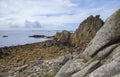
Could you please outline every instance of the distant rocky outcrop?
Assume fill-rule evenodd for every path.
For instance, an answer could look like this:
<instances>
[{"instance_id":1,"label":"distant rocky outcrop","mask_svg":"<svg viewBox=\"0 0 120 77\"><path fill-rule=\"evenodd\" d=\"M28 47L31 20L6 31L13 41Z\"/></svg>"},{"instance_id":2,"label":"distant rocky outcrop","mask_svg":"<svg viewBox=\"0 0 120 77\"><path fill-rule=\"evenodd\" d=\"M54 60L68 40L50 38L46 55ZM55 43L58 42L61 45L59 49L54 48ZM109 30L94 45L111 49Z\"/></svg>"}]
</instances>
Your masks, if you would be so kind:
<instances>
[{"instance_id":1,"label":"distant rocky outcrop","mask_svg":"<svg viewBox=\"0 0 120 77\"><path fill-rule=\"evenodd\" d=\"M96 15L95 17L91 15L92 16L90 16L80 24L78 29L73 33L69 33L71 32L65 30L61 32L57 32L57 34L56 34L54 39L61 42L61 43L65 43L76 46L79 46L90 42L96 34L97 31L102 27L104 23L102 19L99 18L99 15Z\"/></svg>"},{"instance_id":2,"label":"distant rocky outcrop","mask_svg":"<svg viewBox=\"0 0 120 77\"><path fill-rule=\"evenodd\" d=\"M62 67L56 75L55 77L120 77L120 9L114 13L106 20L104 25L98 31L95 36L88 45L84 52L82 53L80 58L79 59L84 59L81 61L76 63L73 61L78 60L76 59L74 59L69 61L63 66ZM74 69L72 64L73 64L75 63L74 67ZM68 69L71 72L67 72ZM83 63L80 65L79 64L79 63ZM85 37L88 35L84 36ZM79 68L76 67L78 67L79 65Z\"/></svg>"},{"instance_id":3,"label":"distant rocky outcrop","mask_svg":"<svg viewBox=\"0 0 120 77\"><path fill-rule=\"evenodd\" d=\"M47 36L44 35L33 35L28 37L39 38L43 38Z\"/></svg>"},{"instance_id":4,"label":"distant rocky outcrop","mask_svg":"<svg viewBox=\"0 0 120 77\"><path fill-rule=\"evenodd\" d=\"M35 38L53 38L55 36L51 36L39 35L33 35L28 37Z\"/></svg>"},{"instance_id":5,"label":"distant rocky outcrop","mask_svg":"<svg viewBox=\"0 0 120 77\"><path fill-rule=\"evenodd\" d=\"M71 33L68 31L64 30L61 32L57 32L54 38L54 40L56 40L61 43L67 45L71 44L70 43L70 41Z\"/></svg>"},{"instance_id":6,"label":"distant rocky outcrop","mask_svg":"<svg viewBox=\"0 0 120 77\"><path fill-rule=\"evenodd\" d=\"M4 38L9 37L7 35L3 35L5 36L1 36Z\"/></svg>"},{"instance_id":7,"label":"distant rocky outcrop","mask_svg":"<svg viewBox=\"0 0 120 77\"><path fill-rule=\"evenodd\" d=\"M90 16L80 24L77 30L72 34L71 39L72 44L74 44L78 46L82 44L89 43L93 38L96 34L97 31L102 27L104 23L102 19L99 18L100 15L96 15L95 17L91 15L92 16Z\"/></svg>"}]
</instances>

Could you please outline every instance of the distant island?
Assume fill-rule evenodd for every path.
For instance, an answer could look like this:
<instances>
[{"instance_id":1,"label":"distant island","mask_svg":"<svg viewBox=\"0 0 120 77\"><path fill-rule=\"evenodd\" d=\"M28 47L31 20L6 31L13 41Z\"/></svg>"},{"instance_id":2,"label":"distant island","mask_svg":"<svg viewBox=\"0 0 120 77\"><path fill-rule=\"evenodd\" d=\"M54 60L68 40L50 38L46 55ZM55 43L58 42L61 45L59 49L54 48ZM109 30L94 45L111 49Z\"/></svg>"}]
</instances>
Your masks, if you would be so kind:
<instances>
[{"instance_id":1,"label":"distant island","mask_svg":"<svg viewBox=\"0 0 120 77\"><path fill-rule=\"evenodd\" d=\"M5 38L5 37L9 37L7 35L3 35L5 36L1 36Z\"/></svg>"},{"instance_id":2,"label":"distant island","mask_svg":"<svg viewBox=\"0 0 120 77\"><path fill-rule=\"evenodd\" d=\"M36 38L53 38L55 36L51 36L39 35L31 35L33 36L29 36L27 37Z\"/></svg>"}]
</instances>

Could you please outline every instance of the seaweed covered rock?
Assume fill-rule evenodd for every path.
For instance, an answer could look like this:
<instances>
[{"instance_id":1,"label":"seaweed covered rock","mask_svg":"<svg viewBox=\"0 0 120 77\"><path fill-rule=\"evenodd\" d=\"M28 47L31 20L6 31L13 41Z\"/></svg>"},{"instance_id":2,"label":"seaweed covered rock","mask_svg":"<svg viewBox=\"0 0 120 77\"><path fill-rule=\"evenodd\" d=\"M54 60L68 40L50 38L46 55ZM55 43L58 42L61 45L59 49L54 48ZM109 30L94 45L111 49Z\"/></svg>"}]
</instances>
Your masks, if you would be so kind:
<instances>
[{"instance_id":1,"label":"seaweed covered rock","mask_svg":"<svg viewBox=\"0 0 120 77\"><path fill-rule=\"evenodd\" d=\"M0 59L5 57L11 54L9 53L11 51L5 47L6 48L0 48ZM7 49L9 51L7 52L5 52L4 49Z\"/></svg>"},{"instance_id":2,"label":"seaweed covered rock","mask_svg":"<svg viewBox=\"0 0 120 77\"><path fill-rule=\"evenodd\" d=\"M99 18L99 15L96 15L95 17L91 15L92 16L90 16L80 24L78 29L72 34L71 38L72 44L77 45L78 46L82 44L89 43L93 38L98 30L102 27L104 23L102 19Z\"/></svg>"}]
</instances>

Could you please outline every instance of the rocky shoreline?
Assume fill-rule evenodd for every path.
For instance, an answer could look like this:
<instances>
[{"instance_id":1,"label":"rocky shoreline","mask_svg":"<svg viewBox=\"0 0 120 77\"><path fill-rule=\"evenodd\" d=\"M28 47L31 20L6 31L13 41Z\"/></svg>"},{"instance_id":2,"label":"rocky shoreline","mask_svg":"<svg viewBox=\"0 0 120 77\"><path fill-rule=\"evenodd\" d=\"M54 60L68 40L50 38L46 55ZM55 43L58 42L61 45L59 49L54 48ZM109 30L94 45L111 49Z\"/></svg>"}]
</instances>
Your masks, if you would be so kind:
<instances>
[{"instance_id":1,"label":"rocky shoreline","mask_svg":"<svg viewBox=\"0 0 120 77\"><path fill-rule=\"evenodd\" d=\"M56 42L58 41L52 40L48 40L48 41L36 43L23 45L16 46L4 47L0 48L0 76L4 77L8 76L6 77L14 77L12 76L18 77L18 76L22 77L23 70L24 68L24 71L28 69L29 72L30 69L29 68L35 64L41 66L41 70L44 70L41 75L47 75L47 73L43 74L45 71L45 70L50 71L48 70L53 70L53 68L49 69L48 69L49 67L47 66L49 66L53 67L51 66L58 64L57 66L59 66L55 68L54 69L57 74L58 68L60 69L62 63L63 65L65 60L66 62L68 59L66 56L64 61L64 57L64 56L69 54L70 56L70 52L68 51L75 49L74 47L70 46L66 46L61 43ZM59 62L55 62L57 59L63 60L63 63L62 60L60 63L59 60L57 61ZM53 75L52 73L49 74ZM28 73L27 75L29 75ZM60 58L61 56L61 59ZM45 67L47 68L44 68ZM17 73L18 72L20 73Z\"/></svg>"}]
</instances>

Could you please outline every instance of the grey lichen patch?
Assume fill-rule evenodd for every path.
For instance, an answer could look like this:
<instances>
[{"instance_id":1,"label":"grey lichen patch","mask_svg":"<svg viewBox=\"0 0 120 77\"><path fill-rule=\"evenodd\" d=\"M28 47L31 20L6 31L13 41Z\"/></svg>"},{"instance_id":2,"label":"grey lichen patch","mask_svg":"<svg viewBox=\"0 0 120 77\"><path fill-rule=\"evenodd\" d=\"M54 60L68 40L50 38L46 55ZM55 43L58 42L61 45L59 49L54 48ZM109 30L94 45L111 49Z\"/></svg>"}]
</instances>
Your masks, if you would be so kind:
<instances>
[{"instance_id":1,"label":"grey lichen patch","mask_svg":"<svg viewBox=\"0 0 120 77\"><path fill-rule=\"evenodd\" d=\"M113 22L115 23L113 27L112 28L113 33L119 33L120 31L120 8L117 12L116 10L116 13L115 13ZM117 40L120 36L119 34L113 34L112 34L113 38L115 35L118 37Z\"/></svg>"},{"instance_id":2,"label":"grey lichen patch","mask_svg":"<svg viewBox=\"0 0 120 77\"><path fill-rule=\"evenodd\" d=\"M117 11L116 12L114 16L115 25L114 29L118 29L120 26L120 9Z\"/></svg>"},{"instance_id":3,"label":"grey lichen patch","mask_svg":"<svg viewBox=\"0 0 120 77\"><path fill-rule=\"evenodd\" d=\"M120 8L117 12L116 10L116 15L115 16L116 20L120 19Z\"/></svg>"}]
</instances>

